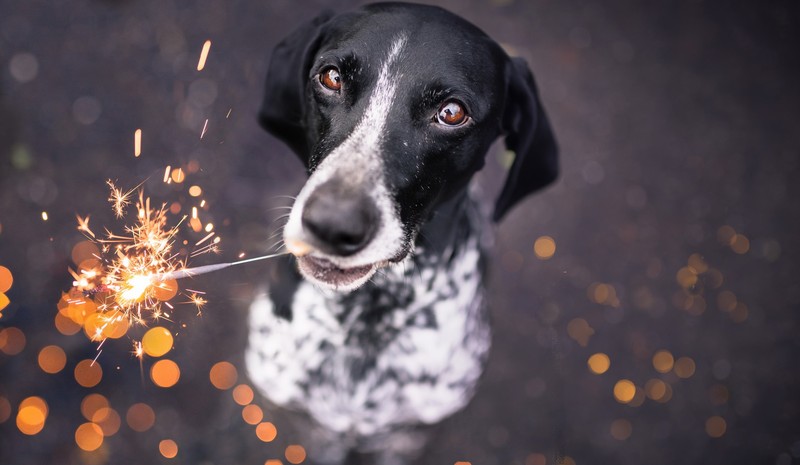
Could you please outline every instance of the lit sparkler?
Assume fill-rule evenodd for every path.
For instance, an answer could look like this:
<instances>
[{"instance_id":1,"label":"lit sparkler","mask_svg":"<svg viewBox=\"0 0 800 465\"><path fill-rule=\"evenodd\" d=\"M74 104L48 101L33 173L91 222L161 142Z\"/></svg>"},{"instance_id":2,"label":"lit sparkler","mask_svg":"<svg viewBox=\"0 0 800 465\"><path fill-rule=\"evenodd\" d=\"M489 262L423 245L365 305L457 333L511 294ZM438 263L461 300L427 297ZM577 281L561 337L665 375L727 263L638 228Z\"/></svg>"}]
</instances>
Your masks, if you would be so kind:
<instances>
[{"instance_id":1,"label":"lit sparkler","mask_svg":"<svg viewBox=\"0 0 800 465\"><path fill-rule=\"evenodd\" d=\"M71 305L77 308L71 311L84 323L89 320L93 326L85 325L87 334L94 340L103 341L108 337L121 337L131 324L144 324L149 320L168 319L173 308L169 302L178 292L177 280L204 274L233 266L276 257L285 253L278 253L231 262L188 268L187 259L203 253L218 251L219 236L210 240L215 233L211 232L195 243L195 247L207 243L193 251L173 249L180 226L189 216L184 216L174 225L169 225L166 203L155 209L141 189L135 205L136 223L125 228L125 234L117 234L107 230L104 238L99 238L90 228L88 214L85 218L77 216L78 228L101 249L89 262L79 264L77 271L70 269L73 279L73 289L65 300L67 306ZM108 182L111 193L109 200L116 215L121 218L131 203L130 197L135 190L125 191ZM208 302L201 291L186 289L187 302L196 306L198 310ZM191 220L199 222L196 206L192 211Z\"/></svg>"}]
</instances>

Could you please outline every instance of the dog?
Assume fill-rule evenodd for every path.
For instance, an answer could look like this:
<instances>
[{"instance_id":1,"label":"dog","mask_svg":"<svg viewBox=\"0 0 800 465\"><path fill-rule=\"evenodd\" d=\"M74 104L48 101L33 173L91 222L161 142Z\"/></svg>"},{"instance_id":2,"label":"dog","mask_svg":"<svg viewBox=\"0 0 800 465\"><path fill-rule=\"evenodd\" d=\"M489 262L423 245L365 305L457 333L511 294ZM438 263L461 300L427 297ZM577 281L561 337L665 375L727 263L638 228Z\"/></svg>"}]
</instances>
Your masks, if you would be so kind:
<instances>
[{"instance_id":1,"label":"dog","mask_svg":"<svg viewBox=\"0 0 800 465\"><path fill-rule=\"evenodd\" d=\"M472 396L487 359L491 338L483 288L486 218L469 192L469 180L482 168L488 147L501 135L515 156L491 217L497 222L523 197L553 182L558 172L558 148L529 68L521 58L510 58L499 45L471 23L438 7L398 3L380 3L342 14L326 12L300 27L274 48L268 69L259 123L295 151L310 175L294 202L282 234L289 257L277 264L264 295L255 299L250 307L248 348L244 357L251 381L269 402L301 413L309 422L304 444L312 461L327 464L353 463L354 456L372 457L363 463L406 464L424 443L420 426L433 424L463 408Z\"/></svg>"}]
</instances>

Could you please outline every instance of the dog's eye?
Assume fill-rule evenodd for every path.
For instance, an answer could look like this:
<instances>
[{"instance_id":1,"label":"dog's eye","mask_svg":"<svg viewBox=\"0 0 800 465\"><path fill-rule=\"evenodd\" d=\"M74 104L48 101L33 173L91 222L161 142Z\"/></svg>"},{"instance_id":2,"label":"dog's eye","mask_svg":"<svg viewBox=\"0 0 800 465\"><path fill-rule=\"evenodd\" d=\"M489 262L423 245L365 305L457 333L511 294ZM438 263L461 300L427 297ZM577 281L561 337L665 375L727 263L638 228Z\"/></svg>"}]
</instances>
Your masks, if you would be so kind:
<instances>
[{"instance_id":1,"label":"dog's eye","mask_svg":"<svg viewBox=\"0 0 800 465\"><path fill-rule=\"evenodd\" d=\"M461 103L457 101L451 100L446 102L440 107L436 116L436 122L449 126L459 126L465 124L469 118L465 109Z\"/></svg>"},{"instance_id":2,"label":"dog's eye","mask_svg":"<svg viewBox=\"0 0 800 465\"><path fill-rule=\"evenodd\" d=\"M322 85L328 89L334 91L339 91L342 86L342 80L338 69L334 67L330 67L323 70L319 75L319 80Z\"/></svg>"}]
</instances>

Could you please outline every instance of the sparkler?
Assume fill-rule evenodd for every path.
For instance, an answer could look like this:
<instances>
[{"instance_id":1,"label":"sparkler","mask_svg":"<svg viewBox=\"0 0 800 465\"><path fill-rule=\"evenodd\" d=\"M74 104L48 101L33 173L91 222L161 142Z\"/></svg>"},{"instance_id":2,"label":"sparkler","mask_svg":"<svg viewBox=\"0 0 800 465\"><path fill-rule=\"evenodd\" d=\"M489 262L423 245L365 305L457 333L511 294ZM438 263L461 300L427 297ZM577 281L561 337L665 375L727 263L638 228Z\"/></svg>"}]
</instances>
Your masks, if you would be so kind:
<instances>
[{"instance_id":1,"label":"sparkler","mask_svg":"<svg viewBox=\"0 0 800 465\"><path fill-rule=\"evenodd\" d=\"M74 279L73 288L67 295L61 308L67 308L64 314L83 326L91 339L103 342L107 337L122 337L131 324L145 324L149 320L170 317L169 313L174 307L169 302L178 292L177 280L196 276L238 265L273 258L288 252L276 253L237 261L187 268L187 259L203 253L218 252L219 236L214 237L213 225L209 223L206 228L208 234L194 244L196 250L173 250L181 225L189 218L193 231L199 231L198 207L193 207L191 217L184 215L175 225L169 226L166 203L156 209L140 188L135 206L136 223L125 228L125 234L117 234L106 229L105 237L99 237L89 226L90 217L76 216L79 230L93 243L98 246L99 251L78 265L77 270L69 270ZM125 216L126 208L132 203L131 196L139 186L127 192L119 188L111 181L107 181L110 192L109 201L117 217ZM193 304L198 310L207 302L202 291L186 289L187 303Z\"/></svg>"}]
</instances>

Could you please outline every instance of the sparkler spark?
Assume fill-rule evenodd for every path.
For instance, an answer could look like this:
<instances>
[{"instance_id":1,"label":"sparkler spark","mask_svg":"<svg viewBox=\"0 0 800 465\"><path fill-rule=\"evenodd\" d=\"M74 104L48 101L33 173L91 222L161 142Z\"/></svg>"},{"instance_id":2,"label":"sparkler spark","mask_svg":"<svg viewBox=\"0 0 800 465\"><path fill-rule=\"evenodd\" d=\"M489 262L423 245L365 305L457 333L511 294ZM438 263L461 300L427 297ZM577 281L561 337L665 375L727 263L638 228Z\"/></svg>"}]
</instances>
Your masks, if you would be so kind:
<instances>
[{"instance_id":1,"label":"sparkler spark","mask_svg":"<svg viewBox=\"0 0 800 465\"><path fill-rule=\"evenodd\" d=\"M78 227L76 228L80 231L83 231L90 235L93 239L96 237L93 231L89 227L89 223L90 215L88 215L84 218L82 218L78 215L75 216L78 222Z\"/></svg>"},{"instance_id":2,"label":"sparkler spark","mask_svg":"<svg viewBox=\"0 0 800 465\"><path fill-rule=\"evenodd\" d=\"M129 191L125 192L115 186L113 182L109 179L106 183L109 187L110 191L110 196L107 200L112 203L114 212L117 218L122 218L125 213L125 209L130 203L130 195L134 192L136 188Z\"/></svg>"},{"instance_id":3,"label":"sparkler spark","mask_svg":"<svg viewBox=\"0 0 800 465\"><path fill-rule=\"evenodd\" d=\"M208 55L211 45L211 40L206 40L203 45L203 46L199 60L198 59L197 71L200 71L204 69Z\"/></svg>"},{"instance_id":4,"label":"sparkler spark","mask_svg":"<svg viewBox=\"0 0 800 465\"><path fill-rule=\"evenodd\" d=\"M141 154L142 134L142 130L137 128L134 134L134 156L138 158Z\"/></svg>"}]
</instances>

